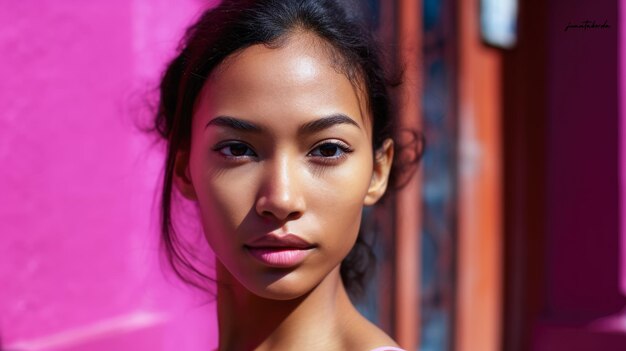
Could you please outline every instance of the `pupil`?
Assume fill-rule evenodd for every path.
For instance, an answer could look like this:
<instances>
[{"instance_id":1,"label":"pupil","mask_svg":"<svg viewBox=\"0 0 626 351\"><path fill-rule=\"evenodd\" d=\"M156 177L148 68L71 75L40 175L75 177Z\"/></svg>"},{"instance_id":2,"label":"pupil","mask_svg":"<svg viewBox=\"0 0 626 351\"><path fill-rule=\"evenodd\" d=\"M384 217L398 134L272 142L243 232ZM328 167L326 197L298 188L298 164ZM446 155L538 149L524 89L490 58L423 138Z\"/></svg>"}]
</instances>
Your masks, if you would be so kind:
<instances>
[{"instance_id":1,"label":"pupil","mask_svg":"<svg viewBox=\"0 0 626 351\"><path fill-rule=\"evenodd\" d=\"M336 145L332 145L328 144L330 145L324 145L320 146L320 153L321 155L326 157L330 157L335 155L338 147Z\"/></svg>"},{"instance_id":2,"label":"pupil","mask_svg":"<svg viewBox=\"0 0 626 351\"><path fill-rule=\"evenodd\" d=\"M231 145L230 148L231 154L235 156L240 156L245 155L246 149L247 151L247 146L243 145Z\"/></svg>"}]
</instances>

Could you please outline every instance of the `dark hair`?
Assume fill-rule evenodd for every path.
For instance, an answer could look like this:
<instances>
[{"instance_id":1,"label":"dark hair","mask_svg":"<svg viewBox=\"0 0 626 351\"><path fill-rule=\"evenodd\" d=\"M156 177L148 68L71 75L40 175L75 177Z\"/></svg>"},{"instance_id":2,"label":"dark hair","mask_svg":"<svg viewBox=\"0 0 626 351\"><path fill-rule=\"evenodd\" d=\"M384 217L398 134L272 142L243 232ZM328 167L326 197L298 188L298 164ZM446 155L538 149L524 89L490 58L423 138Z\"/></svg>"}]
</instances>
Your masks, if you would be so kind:
<instances>
[{"instance_id":1,"label":"dark hair","mask_svg":"<svg viewBox=\"0 0 626 351\"><path fill-rule=\"evenodd\" d=\"M373 119L373 152L381 146L385 139L393 137L395 131L388 87L392 86L382 65L380 51L370 31L358 17L347 11L342 1L332 0L224 0L220 5L203 13L197 21L187 31L181 43L180 52L169 64L163 76L160 86L160 99L154 127L161 137L167 141L167 150L161 200L161 235L167 258L175 273L184 281L200 288L204 288L197 278L210 279L207 275L196 268L188 258L189 253L176 233L171 216L175 159L178 151L189 147L190 141L192 111L195 101L207 78L215 68L229 56L255 44L279 47L286 36L300 30L313 33L328 44L338 70L346 75L355 86L363 90L369 112ZM374 256L371 247L359 232L356 244L341 265L341 278L351 296L356 297L363 292L374 263ZM396 183L397 169L404 166L394 161L389 187ZM417 152L410 163L416 164L421 152ZM396 143L396 156L401 146Z\"/></svg>"}]
</instances>

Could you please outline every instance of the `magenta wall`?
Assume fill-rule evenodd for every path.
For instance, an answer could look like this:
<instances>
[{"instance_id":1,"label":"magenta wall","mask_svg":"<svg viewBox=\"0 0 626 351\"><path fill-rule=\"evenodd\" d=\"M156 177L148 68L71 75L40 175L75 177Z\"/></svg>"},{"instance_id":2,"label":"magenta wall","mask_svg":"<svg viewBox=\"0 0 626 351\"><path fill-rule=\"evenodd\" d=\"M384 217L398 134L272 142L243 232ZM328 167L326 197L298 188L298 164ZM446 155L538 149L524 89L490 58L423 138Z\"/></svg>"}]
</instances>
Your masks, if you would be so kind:
<instances>
[{"instance_id":1,"label":"magenta wall","mask_svg":"<svg viewBox=\"0 0 626 351\"><path fill-rule=\"evenodd\" d=\"M157 350L161 349L206 350L216 345L214 309L211 304L198 308L200 300L179 284L165 281L158 264L155 200L162 155L146 136L136 129L137 121L150 115L146 103L166 60L172 55L182 31L206 1L181 0L27 1L3 1L0 15L0 205L0 334L4 348L27 350Z\"/></svg>"},{"instance_id":2,"label":"magenta wall","mask_svg":"<svg viewBox=\"0 0 626 351\"><path fill-rule=\"evenodd\" d=\"M620 278L622 294L626 295L626 6L620 3L619 10L620 31L619 34L619 66L618 70L619 76L619 140L620 144L619 155L620 181L620 207L621 253Z\"/></svg>"},{"instance_id":3,"label":"magenta wall","mask_svg":"<svg viewBox=\"0 0 626 351\"><path fill-rule=\"evenodd\" d=\"M620 310L626 302L620 290L619 268L619 224L618 115L618 0L591 1L585 0L551 0L548 75L548 138L547 145L548 251L548 304L551 314L568 315L568 319L588 320L610 314ZM586 20L600 22L600 18L610 24L612 28L589 30L564 30L565 25Z\"/></svg>"},{"instance_id":4,"label":"magenta wall","mask_svg":"<svg viewBox=\"0 0 626 351\"><path fill-rule=\"evenodd\" d=\"M546 196L547 200L546 251L536 255L545 255L546 266L544 299L541 320L536 326L533 351L567 350L572 351L599 350L610 351L626 350L626 296L623 288L626 275L622 262L626 253L621 248L624 236L623 228L624 214L622 192L625 167L624 156L619 150L624 138L619 131L624 119L624 111L620 109L620 98L624 96L624 77L617 74L624 65L623 19L620 15L625 3L617 0L550 0L549 4L548 63L547 159ZM563 30L568 23L575 24L585 20L602 23L606 20L610 28L586 30Z\"/></svg>"}]
</instances>

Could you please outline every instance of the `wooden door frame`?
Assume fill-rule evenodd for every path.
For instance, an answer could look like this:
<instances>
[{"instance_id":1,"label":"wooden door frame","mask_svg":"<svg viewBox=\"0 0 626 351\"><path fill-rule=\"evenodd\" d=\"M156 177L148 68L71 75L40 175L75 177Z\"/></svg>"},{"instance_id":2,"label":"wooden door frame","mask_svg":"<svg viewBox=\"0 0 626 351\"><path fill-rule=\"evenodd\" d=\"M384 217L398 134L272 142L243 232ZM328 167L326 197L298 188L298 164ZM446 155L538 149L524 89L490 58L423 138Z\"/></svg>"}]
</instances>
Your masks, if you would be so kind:
<instances>
[{"instance_id":1,"label":"wooden door frame","mask_svg":"<svg viewBox=\"0 0 626 351\"><path fill-rule=\"evenodd\" d=\"M455 319L455 349L461 351L498 351L501 345L502 297L502 257L503 235L502 208L503 196L501 123L502 125L501 76L502 59L500 50L485 45L481 40L479 28L479 0L458 0L458 78L459 144L459 177L457 284L457 307Z\"/></svg>"}]
</instances>

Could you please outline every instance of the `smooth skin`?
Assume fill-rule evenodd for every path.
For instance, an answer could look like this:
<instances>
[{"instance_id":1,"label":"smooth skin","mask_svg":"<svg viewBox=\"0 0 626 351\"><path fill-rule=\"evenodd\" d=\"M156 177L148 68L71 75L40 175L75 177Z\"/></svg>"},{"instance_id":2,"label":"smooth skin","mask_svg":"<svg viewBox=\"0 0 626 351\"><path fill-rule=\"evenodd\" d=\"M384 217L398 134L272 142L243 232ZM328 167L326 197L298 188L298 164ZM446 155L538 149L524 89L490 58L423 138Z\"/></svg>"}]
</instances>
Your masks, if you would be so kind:
<instances>
[{"instance_id":1,"label":"smooth skin","mask_svg":"<svg viewBox=\"0 0 626 351\"><path fill-rule=\"evenodd\" d=\"M363 206L375 204L385 192L393 156L393 142L389 139L374 153L372 143L372 123L361 88L354 85L337 67L332 49L317 36L302 30L290 34L276 47L255 45L230 56L212 72L198 98L194 110L190 150L179 152L176 164L176 185L183 195L197 203L207 241L215 252L218 289L219 350L368 350L381 346L398 346L390 337L358 313L349 299L340 277L339 266L356 241ZM245 243L271 233L277 235L294 234L315 245L301 263L287 268L270 267L256 259L246 250Z\"/></svg>"}]
</instances>

